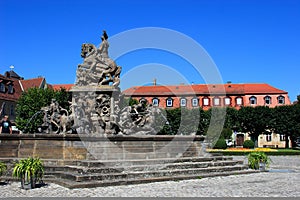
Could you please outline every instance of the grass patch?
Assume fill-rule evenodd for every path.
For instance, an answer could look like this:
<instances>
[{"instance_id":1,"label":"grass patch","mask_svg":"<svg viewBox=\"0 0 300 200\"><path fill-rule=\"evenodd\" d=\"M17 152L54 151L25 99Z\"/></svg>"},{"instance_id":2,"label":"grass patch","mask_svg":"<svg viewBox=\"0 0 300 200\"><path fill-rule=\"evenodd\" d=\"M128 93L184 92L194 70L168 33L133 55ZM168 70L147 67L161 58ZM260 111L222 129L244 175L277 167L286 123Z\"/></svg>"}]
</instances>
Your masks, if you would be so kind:
<instances>
[{"instance_id":1,"label":"grass patch","mask_svg":"<svg viewBox=\"0 0 300 200\"><path fill-rule=\"evenodd\" d=\"M300 150L296 149L280 149L262 148L251 149L239 148L233 148L231 149L229 148L224 150L220 149L208 149L206 150L210 153L219 153L223 155L247 155L251 152L253 152L257 151L266 153L268 155L279 155L300 155Z\"/></svg>"}]
</instances>

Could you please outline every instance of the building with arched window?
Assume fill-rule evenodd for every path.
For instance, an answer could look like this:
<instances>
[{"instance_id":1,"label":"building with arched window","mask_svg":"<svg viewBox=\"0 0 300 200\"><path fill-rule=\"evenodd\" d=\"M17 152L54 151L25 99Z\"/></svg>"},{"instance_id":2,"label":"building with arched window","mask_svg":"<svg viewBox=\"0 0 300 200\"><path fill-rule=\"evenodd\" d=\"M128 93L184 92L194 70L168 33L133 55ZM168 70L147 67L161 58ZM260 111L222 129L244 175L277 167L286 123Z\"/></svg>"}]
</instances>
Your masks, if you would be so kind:
<instances>
[{"instance_id":1,"label":"building with arched window","mask_svg":"<svg viewBox=\"0 0 300 200\"><path fill-rule=\"evenodd\" d=\"M47 84L45 78L41 77L31 79L27 79L25 80L12 70L5 72L4 76L0 74L0 121L4 115L8 115L11 121L15 121L16 115L15 109L16 107L17 101L20 97L22 93L22 92L26 91L30 88L36 87L45 89L43 88L51 87L51 86Z\"/></svg>"},{"instance_id":2,"label":"building with arched window","mask_svg":"<svg viewBox=\"0 0 300 200\"><path fill-rule=\"evenodd\" d=\"M124 97L130 97L138 100L144 97L148 102L152 102L154 106L157 106L163 108L174 108L183 107L190 108L201 107L206 110L214 106L217 107L227 106L239 109L242 106L266 106L273 107L281 105L287 105L291 104L290 100L286 91L277 88L265 83L256 83L238 84L228 83L226 84L204 84L182 85L169 85L163 86L159 85L147 86L135 86L123 91Z\"/></svg>"}]
</instances>

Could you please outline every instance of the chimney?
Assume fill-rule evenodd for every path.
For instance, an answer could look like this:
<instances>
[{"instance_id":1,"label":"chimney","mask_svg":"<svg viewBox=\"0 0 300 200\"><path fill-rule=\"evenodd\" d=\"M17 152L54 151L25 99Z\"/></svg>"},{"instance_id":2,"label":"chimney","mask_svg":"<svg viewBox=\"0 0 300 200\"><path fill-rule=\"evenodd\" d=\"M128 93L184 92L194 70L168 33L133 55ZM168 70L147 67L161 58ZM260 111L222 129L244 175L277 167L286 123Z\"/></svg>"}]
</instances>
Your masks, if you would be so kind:
<instances>
[{"instance_id":1,"label":"chimney","mask_svg":"<svg viewBox=\"0 0 300 200\"><path fill-rule=\"evenodd\" d=\"M154 78L153 83L154 87L155 86L157 85L157 81L156 78Z\"/></svg>"}]
</instances>

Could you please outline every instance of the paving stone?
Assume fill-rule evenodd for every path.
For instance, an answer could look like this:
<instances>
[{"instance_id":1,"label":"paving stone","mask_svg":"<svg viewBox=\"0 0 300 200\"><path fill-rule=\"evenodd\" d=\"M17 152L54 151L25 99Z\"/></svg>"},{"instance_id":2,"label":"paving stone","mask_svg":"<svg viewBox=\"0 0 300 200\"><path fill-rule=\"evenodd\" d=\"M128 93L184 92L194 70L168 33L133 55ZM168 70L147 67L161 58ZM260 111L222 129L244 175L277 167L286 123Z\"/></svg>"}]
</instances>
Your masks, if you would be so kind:
<instances>
[{"instance_id":1,"label":"paving stone","mask_svg":"<svg viewBox=\"0 0 300 200\"><path fill-rule=\"evenodd\" d=\"M20 182L12 182L6 185L0 185L0 198L11 197L300 197L300 156L272 156L271 158L273 162L270 167L270 171L268 172L240 175L235 175L220 177L205 178L193 180L171 181L143 184L133 185L115 186L91 188L75 189L68 189L56 184L50 183L45 186L31 190L26 190L20 189ZM242 157L234 156L234 159L239 160L247 160Z\"/></svg>"}]
</instances>

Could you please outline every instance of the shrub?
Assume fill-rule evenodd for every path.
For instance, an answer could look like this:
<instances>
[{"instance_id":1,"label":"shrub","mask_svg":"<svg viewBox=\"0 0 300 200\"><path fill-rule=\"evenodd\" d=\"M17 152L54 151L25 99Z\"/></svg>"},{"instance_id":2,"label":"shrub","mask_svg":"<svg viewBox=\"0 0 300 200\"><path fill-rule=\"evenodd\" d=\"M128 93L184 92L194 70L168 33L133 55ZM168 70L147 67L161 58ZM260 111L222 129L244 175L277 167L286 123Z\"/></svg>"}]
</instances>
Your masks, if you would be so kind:
<instances>
[{"instance_id":1,"label":"shrub","mask_svg":"<svg viewBox=\"0 0 300 200\"><path fill-rule=\"evenodd\" d=\"M248 162L249 168L254 169L259 169L259 164L261 163L265 163L267 168L268 166L269 168L269 165L271 161L271 159L263 152L251 152L248 156Z\"/></svg>"},{"instance_id":2,"label":"shrub","mask_svg":"<svg viewBox=\"0 0 300 200\"><path fill-rule=\"evenodd\" d=\"M219 139L216 143L213 148L216 149L226 149L227 147L227 145L225 139L221 138L222 139Z\"/></svg>"},{"instance_id":3,"label":"shrub","mask_svg":"<svg viewBox=\"0 0 300 200\"><path fill-rule=\"evenodd\" d=\"M7 169L7 165L5 163L1 162L0 163L0 176L2 176L5 172Z\"/></svg>"},{"instance_id":4,"label":"shrub","mask_svg":"<svg viewBox=\"0 0 300 200\"><path fill-rule=\"evenodd\" d=\"M23 190L25 187L25 185L29 185L30 187L28 188L35 188L35 185L37 181L41 180L44 174L44 167L43 163L39 158L35 158L29 157L30 158L20 160L19 162L15 164L15 166L13 170L13 176L18 178L21 179L21 186Z\"/></svg>"},{"instance_id":5,"label":"shrub","mask_svg":"<svg viewBox=\"0 0 300 200\"><path fill-rule=\"evenodd\" d=\"M246 148L254 148L255 144L252 140L245 140L243 144L243 147Z\"/></svg>"}]
</instances>

